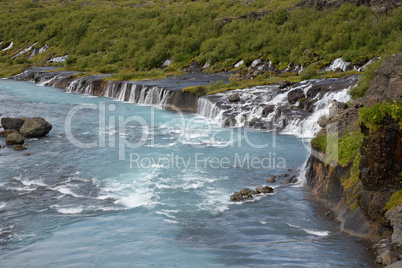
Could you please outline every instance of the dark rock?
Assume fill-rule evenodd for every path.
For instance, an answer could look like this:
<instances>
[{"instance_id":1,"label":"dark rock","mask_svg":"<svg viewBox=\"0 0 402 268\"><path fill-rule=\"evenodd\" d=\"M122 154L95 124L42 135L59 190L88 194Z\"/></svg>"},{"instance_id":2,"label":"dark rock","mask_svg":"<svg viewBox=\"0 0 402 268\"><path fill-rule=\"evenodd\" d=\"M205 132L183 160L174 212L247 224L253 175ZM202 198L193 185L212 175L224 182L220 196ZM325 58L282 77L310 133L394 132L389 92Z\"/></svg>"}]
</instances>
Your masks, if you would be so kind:
<instances>
[{"instance_id":1,"label":"dark rock","mask_svg":"<svg viewBox=\"0 0 402 268\"><path fill-rule=\"evenodd\" d=\"M262 113L262 117L264 117L264 118L268 116L268 115L274 111L275 107L274 105L268 105L270 106L266 106L263 110Z\"/></svg>"},{"instance_id":2,"label":"dark rock","mask_svg":"<svg viewBox=\"0 0 402 268\"><path fill-rule=\"evenodd\" d=\"M240 101L240 97L238 93L237 92L233 94L228 96L228 100L231 102L238 102Z\"/></svg>"},{"instance_id":3,"label":"dark rock","mask_svg":"<svg viewBox=\"0 0 402 268\"><path fill-rule=\"evenodd\" d=\"M241 194L244 196L248 196L254 194L255 194L259 193L248 188L244 188L240 191L240 195Z\"/></svg>"},{"instance_id":4,"label":"dark rock","mask_svg":"<svg viewBox=\"0 0 402 268\"><path fill-rule=\"evenodd\" d=\"M360 168L360 180L362 181L364 189L370 191L385 191L402 189L402 131L398 123L391 117L388 116L382 119L377 131L373 132L362 130L365 135L360 151L361 155Z\"/></svg>"},{"instance_id":5,"label":"dark rock","mask_svg":"<svg viewBox=\"0 0 402 268\"><path fill-rule=\"evenodd\" d=\"M280 80L276 83L278 84L280 89L282 89L290 86L293 84L289 81L285 80Z\"/></svg>"},{"instance_id":6,"label":"dark rock","mask_svg":"<svg viewBox=\"0 0 402 268\"><path fill-rule=\"evenodd\" d=\"M280 177L287 177L290 175L286 173L283 174L277 176Z\"/></svg>"},{"instance_id":7,"label":"dark rock","mask_svg":"<svg viewBox=\"0 0 402 268\"><path fill-rule=\"evenodd\" d=\"M286 179L283 181L282 182L283 185L287 184L296 183L297 181L297 177L298 176L295 175L291 176L292 177Z\"/></svg>"},{"instance_id":8,"label":"dark rock","mask_svg":"<svg viewBox=\"0 0 402 268\"><path fill-rule=\"evenodd\" d=\"M262 187L264 186L257 186L256 189L257 192L262 193L273 193L274 191L275 190L271 187L267 186Z\"/></svg>"},{"instance_id":9,"label":"dark rock","mask_svg":"<svg viewBox=\"0 0 402 268\"><path fill-rule=\"evenodd\" d=\"M264 181L271 183L276 182L276 179L272 178L268 178Z\"/></svg>"},{"instance_id":10,"label":"dark rock","mask_svg":"<svg viewBox=\"0 0 402 268\"><path fill-rule=\"evenodd\" d=\"M197 73L202 72L202 67L198 62L194 60L194 61L191 62L188 68L188 71L192 73Z\"/></svg>"},{"instance_id":11,"label":"dark rock","mask_svg":"<svg viewBox=\"0 0 402 268\"><path fill-rule=\"evenodd\" d=\"M300 98L304 98L305 97L304 93L302 89L298 88L298 89L293 90L288 93L287 97L290 104L295 104Z\"/></svg>"},{"instance_id":12,"label":"dark rock","mask_svg":"<svg viewBox=\"0 0 402 268\"><path fill-rule=\"evenodd\" d=\"M14 118L6 117L1 119L1 124L4 129L4 130L11 129L18 131L19 131L22 126L23 125L25 121L23 119L19 118Z\"/></svg>"},{"instance_id":13,"label":"dark rock","mask_svg":"<svg viewBox=\"0 0 402 268\"><path fill-rule=\"evenodd\" d=\"M8 129L2 132L0 132L0 137L7 137L9 135L13 133L15 133L19 134L19 132L13 129Z\"/></svg>"},{"instance_id":14,"label":"dark rock","mask_svg":"<svg viewBox=\"0 0 402 268\"><path fill-rule=\"evenodd\" d=\"M21 135L16 133L12 133L8 135L6 139L6 144L9 145L23 144L25 141L24 137Z\"/></svg>"},{"instance_id":15,"label":"dark rock","mask_svg":"<svg viewBox=\"0 0 402 268\"><path fill-rule=\"evenodd\" d=\"M26 150L27 148L25 146L21 145L16 145L12 148L17 151Z\"/></svg>"},{"instance_id":16,"label":"dark rock","mask_svg":"<svg viewBox=\"0 0 402 268\"><path fill-rule=\"evenodd\" d=\"M52 128L52 125L42 118L30 118L32 119L27 119L23 125L20 130L20 132L23 136L28 138L41 137L45 136L49 133Z\"/></svg>"},{"instance_id":17,"label":"dark rock","mask_svg":"<svg viewBox=\"0 0 402 268\"><path fill-rule=\"evenodd\" d=\"M239 202L237 201L242 201L244 199L242 195L238 192L234 192L234 194L230 196L230 200L232 201Z\"/></svg>"}]
</instances>

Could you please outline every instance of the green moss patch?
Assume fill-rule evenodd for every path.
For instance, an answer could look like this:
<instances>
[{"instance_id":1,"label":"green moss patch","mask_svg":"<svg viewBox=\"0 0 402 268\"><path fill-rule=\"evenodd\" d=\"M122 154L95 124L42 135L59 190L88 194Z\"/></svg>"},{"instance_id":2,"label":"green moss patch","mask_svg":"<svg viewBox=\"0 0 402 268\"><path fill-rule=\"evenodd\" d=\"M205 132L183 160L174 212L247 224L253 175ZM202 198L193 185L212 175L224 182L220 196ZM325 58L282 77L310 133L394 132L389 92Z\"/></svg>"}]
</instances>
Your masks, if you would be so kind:
<instances>
[{"instance_id":1,"label":"green moss patch","mask_svg":"<svg viewBox=\"0 0 402 268\"><path fill-rule=\"evenodd\" d=\"M376 131L380 123L385 116L390 116L397 121L402 129L402 103L400 100L399 102L383 103L378 103L372 107L362 107L359 113L361 122L362 122L372 131Z\"/></svg>"}]
</instances>

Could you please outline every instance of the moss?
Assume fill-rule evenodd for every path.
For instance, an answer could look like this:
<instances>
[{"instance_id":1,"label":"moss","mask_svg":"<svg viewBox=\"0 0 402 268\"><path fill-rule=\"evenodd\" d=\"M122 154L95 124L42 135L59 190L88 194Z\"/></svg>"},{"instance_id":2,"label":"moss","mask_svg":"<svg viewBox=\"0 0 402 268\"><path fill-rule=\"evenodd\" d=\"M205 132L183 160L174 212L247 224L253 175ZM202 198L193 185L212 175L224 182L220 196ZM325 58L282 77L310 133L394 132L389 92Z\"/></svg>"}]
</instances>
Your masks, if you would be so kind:
<instances>
[{"instance_id":1,"label":"moss","mask_svg":"<svg viewBox=\"0 0 402 268\"><path fill-rule=\"evenodd\" d=\"M360 181L359 178L360 172L359 163L360 165L361 156L360 151L355 157L353 161L353 165L352 165L349 178L346 179L342 181L342 185L345 190L347 190L354 186Z\"/></svg>"},{"instance_id":2,"label":"moss","mask_svg":"<svg viewBox=\"0 0 402 268\"><path fill-rule=\"evenodd\" d=\"M391 210L392 209L401 204L402 204L402 190L398 190L400 191L395 192L391 197L387 203L384 207L384 210L387 211Z\"/></svg>"},{"instance_id":3,"label":"moss","mask_svg":"<svg viewBox=\"0 0 402 268\"><path fill-rule=\"evenodd\" d=\"M378 103L372 107L366 108L368 107L363 107L359 112L360 117L360 121L364 123L371 131L376 131L383 118L387 116L390 116L398 122L402 130L402 103L400 100L399 102L383 103Z\"/></svg>"},{"instance_id":4,"label":"moss","mask_svg":"<svg viewBox=\"0 0 402 268\"><path fill-rule=\"evenodd\" d=\"M311 141L311 146L314 148L318 148L322 150L324 152L326 151L327 143L327 135L321 135L314 137Z\"/></svg>"},{"instance_id":5,"label":"moss","mask_svg":"<svg viewBox=\"0 0 402 268\"><path fill-rule=\"evenodd\" d=\"M359 150L363 140L363 134L358 131L354 131L356 132L348 133L343 137L339 140L339 154L338 152L339 164L343 167L345 167L351 163L359 153Z\"/></svg>"},{"instance_id":6,"label":"moss","mask_svg":"<svg viewBox=\"0 0 402 268\"><path fill-rule=\"evenodd\" d=\"M351 89L350 94L353 100L364 96L366 93L373 78L374 78L375 72L380 66L383 61L384 60L380 60L373 63L366 67L366 69L362 72L360 81L359 82L356 86Z\"/></svg>"}]
</instances>

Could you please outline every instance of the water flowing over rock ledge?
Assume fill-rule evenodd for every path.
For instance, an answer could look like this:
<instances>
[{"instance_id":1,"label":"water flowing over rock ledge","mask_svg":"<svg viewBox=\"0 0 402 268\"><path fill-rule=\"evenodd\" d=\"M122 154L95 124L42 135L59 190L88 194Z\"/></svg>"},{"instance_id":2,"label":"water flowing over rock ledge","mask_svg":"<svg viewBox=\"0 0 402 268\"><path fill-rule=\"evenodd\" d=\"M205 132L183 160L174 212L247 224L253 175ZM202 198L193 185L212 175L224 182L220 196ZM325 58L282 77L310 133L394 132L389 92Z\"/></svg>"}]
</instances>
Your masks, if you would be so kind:
<instances>
[{"instance_id":1,"label":"water flowing over rock ledge","mask_svg":"<svg viewBox=\"0 0 402 268\"><path fill-rule=\"evenodd\" d=\"M269 131L278 131L282 133L295 135L301 137L310 138L321 129L317 122L318 118L328 113L331 103L335 100L343 102L350 100L347 91L358 82L359 76L355 75L339 78L309 80L293 84L256 86L248 88L223 92L200 97L181 91L184 87L195 85L204 85L219 80L228 80L221 74L216 75L198 74L189 74L174 78L170 77L162 80L135 81L105 81L101 79L108 75L92 75L76 79L77 72L59 71L53 71L49 68L29 68L22 73L10 78L15 80L32 81L40 85L61 88L67 92L109 97L123 101L154 106L168 110L178 110L188 112L195 112L219 123L224 127L249 127Z\"/></svg>"}]
</instances>

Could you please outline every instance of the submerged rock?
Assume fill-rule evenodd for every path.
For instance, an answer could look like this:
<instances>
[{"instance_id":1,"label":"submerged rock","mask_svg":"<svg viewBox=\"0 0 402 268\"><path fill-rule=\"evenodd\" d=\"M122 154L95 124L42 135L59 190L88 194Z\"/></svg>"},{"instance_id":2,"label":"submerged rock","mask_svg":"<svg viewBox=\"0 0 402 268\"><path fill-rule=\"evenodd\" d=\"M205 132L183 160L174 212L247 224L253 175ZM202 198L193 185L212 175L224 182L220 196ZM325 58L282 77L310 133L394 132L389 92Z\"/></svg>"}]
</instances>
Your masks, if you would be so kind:
<instances>
[{"instance_id":1,"label":"submerged rock","mask_svg":"<svg viewBox=\"0 0 402 268\"><path fill-rule=\"evenodd\" d=\"M25 146L21 145L17 145L12 148L17 151L26 150L27 148Z\"/></svg>"},{"instance_id":2,"label":"submerged rock","mask_svg":"<svg viewBox=\"0 0 402 268\"><path fill-rule=\"evenodd\" d=\"M25 137L30 138L41 137L45 136L49 133L52 128L52 125L42 118L35 118L27 119L23 125L20 130L20 133Z\"/></svg>"},{"instance_id":3,"label":"submerged rock","mask_svg":"<svg viewBox=\"0 0 402 268\"><path fill-rule=\"evenodd\" d=\"M1 119L1 124L4 130L12 129L18 131L19 131L22 126L23 125L25 121L23 119L19 118L14 118L6 117Z\"/></svg>"}]
</instances>

